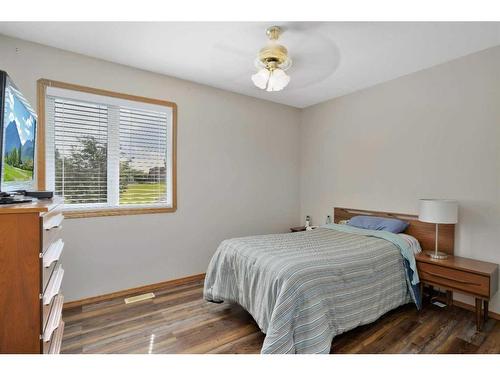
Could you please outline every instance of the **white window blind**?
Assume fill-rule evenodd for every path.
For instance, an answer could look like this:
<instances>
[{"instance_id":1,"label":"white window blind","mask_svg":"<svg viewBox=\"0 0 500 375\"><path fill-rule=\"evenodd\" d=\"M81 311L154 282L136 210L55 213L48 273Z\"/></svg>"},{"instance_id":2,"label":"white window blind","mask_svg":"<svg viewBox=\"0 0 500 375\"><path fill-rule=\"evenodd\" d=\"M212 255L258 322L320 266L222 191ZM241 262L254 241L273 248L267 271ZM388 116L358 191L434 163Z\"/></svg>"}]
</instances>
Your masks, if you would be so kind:
<instances>
[{"instance_id":1,"label":"white window blind","mask_svg":"<svg viewBox=\"0 0 500 375\"><path fill-rule=\"evenodd\" d=\"M168 134L166 125L168 120L165 113L120 108L120 123L119 128L120 150L120 204L141 203L166 203L167 138ZM126 194L122 192L126 189Z\"/></svg>"},{"instance_id":2,"label":"white window blind","mask_svg":"<svg viewBox=\"0 0 500 375\"><path fill-rule=\"evenodd\" d=\"M56 195L64 197L65 207L72 210L142 207L170 207L172 203L172 140L172 112L170 108L73 91L60 89L55 89L47 92L46 101L46 158L47 188L55 191Z\"/></svg>"},{"instance_id":3,"label":"white window blind","mask_svg":"<svg viewBox=\"0 0 500 375\"><path fill-rule=\"evenodd\" d=\"M108 113L107 107L100 105L55 98L53 99L54 133L55 195L63 196L68 203L81 204L98 204L107 202L107 135Z\"/></svg>"}]
</instances>

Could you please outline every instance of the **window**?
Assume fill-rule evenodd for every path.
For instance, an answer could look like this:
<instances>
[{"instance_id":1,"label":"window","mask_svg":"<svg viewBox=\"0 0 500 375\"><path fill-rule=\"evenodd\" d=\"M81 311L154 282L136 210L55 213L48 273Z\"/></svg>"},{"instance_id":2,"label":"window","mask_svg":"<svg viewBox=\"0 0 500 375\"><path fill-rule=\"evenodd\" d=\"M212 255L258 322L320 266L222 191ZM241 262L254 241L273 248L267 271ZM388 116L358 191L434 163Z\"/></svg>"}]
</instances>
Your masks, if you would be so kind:
<instances>
[{"instance_id":1,"label":"window","mask_svg":"<svg viewBox=\"0 0 500 375\"><path fill-rule=\"evenodd\" d=\"M43 109L40 130L44 132L45 149L39 153L39 187L54 191L55 195L63 197L67 216L78 217L176 211L175 161L176 107L174 103L131 96L40 79L39 84L39 95L43 95L43 99L39 104Z\"/></svg>"}]
</instances>

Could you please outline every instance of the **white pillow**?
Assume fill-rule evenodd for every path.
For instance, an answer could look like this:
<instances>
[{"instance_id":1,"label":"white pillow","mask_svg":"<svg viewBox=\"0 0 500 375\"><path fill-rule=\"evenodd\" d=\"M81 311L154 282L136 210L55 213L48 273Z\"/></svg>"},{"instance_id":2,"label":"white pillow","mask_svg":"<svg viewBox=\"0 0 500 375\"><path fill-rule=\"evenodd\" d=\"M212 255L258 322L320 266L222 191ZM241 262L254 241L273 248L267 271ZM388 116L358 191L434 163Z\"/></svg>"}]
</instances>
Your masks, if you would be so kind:
<instances>
[{"instance_id":1,"label":"white pillow","mask_svg":"<svg viewBox=\"0 0 500 375\"><path fill-rule=\"evenodd\" d=\"M421 252L422 250L418 240L414 237L410 235L402 233L397 234L402 237L410 246L410 247L415 255Z\"/></svg>"}]
</instances>

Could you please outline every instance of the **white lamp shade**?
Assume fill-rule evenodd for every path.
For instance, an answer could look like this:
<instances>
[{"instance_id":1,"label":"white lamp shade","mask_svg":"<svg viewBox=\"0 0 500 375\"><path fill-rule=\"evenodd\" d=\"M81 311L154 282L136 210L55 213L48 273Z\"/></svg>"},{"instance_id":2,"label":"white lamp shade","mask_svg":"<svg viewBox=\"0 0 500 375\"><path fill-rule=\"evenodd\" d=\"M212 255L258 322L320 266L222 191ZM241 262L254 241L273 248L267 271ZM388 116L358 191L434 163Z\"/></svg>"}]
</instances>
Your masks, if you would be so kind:
<instances>
[{"instance_id":1,"label":"white lamp shade","mask_svg":"<svg viewBox=\"0 0 500 375\"><path fill-rule=\"evenodd\" d=\"M267 88L267 91L279 91L281 90L289 84L290 78L283 70L278 68L278 69L273 70L270 76Z\"/></svg>"},{"instance_id":2,"label":"white lamp shade","mask_svg":"<svg viewBox=\"0 0 500 375\"><path fill-rule=\"evenodd\" d=\"M456 200L436 199L421 199L419 202L419 221L431 223L444 224L453 224L457 223L458 219L458 203Z\"/></svg>"},{"instance_id":3,"label":"white lamp shade","mask_svg":"<svg viewBox=\"0 0 500 375\"><path fill-rule=\"evenodd\" d=\"M266 89L270 74L269 70L268 70L264 68L260 70L255 74L251 77L253 82L258 88L262 89Z\"/></svg>"}]
</instances>

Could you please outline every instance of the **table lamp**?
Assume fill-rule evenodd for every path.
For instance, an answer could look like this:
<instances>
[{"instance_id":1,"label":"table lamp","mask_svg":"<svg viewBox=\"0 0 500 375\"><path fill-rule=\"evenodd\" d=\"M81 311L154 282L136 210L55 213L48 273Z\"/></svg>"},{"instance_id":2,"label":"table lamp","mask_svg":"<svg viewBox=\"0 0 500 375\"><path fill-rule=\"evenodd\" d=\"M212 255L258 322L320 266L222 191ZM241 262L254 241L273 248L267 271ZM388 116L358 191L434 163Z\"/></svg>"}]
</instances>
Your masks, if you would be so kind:
<instances>
[{"instance_id":1,"label":"table lamp","mask_svg":"<svg viewBox=\"0 0 500 375\"><path fill-rule=\"evenodd\" d=\"M426 252L427 255L434 259L445 259L449 256L445 253L438 251L438 246L439 224L455 224L458 220L458 203L456 200L438 199L420 199L419 204L419 221L436 224L435 243L435 248L434 252Z\"/></svg>"}]
</instances>

